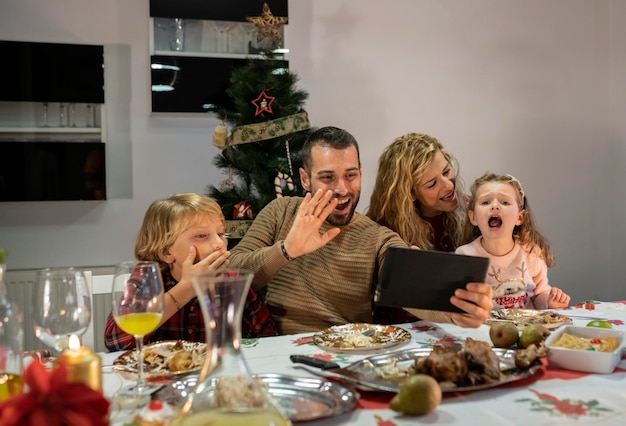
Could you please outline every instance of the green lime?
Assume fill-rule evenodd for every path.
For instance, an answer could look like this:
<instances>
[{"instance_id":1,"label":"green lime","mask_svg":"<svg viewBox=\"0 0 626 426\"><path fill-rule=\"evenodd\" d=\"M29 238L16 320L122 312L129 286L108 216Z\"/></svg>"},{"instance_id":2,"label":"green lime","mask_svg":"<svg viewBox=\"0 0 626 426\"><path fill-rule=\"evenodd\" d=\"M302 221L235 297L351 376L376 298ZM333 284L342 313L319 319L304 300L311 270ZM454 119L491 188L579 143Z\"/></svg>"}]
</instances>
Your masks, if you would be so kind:
<instances>
[{"instance_id":1,"label":"green lime","mask_svg":"<svg viewBox=\"0 0 626 426\"><path fill-rule=\"evenodd\" d=\"M587 323L587 327L591 327L608 328L612 328L612 326L609 322L602 320L594 320Z\"/></svg>"}]
</instances>

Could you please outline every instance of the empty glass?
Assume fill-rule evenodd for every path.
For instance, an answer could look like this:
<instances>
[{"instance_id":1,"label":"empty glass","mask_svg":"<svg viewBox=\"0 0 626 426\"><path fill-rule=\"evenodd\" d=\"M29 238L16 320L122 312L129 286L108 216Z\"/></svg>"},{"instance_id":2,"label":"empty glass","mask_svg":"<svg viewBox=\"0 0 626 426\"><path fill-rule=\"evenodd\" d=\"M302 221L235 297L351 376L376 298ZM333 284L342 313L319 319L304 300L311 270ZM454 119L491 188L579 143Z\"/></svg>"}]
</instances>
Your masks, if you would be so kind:
<instances>
[{"instance_id":1,"label":"empty glass","mask_svg":"<svg viewBox=\"0 0 626 426\"><path fill-rule=\"evenodd\" d=\"M60 352L68 348L68 338L73 334L80 336L84 334L90 324L92 311L89 289L85 276L81 270L70 267L71 268L47 268L38 272L36 280L32 303L33 309L33 325L35 334L42 342Z\"/></svg>"}]
</instances>

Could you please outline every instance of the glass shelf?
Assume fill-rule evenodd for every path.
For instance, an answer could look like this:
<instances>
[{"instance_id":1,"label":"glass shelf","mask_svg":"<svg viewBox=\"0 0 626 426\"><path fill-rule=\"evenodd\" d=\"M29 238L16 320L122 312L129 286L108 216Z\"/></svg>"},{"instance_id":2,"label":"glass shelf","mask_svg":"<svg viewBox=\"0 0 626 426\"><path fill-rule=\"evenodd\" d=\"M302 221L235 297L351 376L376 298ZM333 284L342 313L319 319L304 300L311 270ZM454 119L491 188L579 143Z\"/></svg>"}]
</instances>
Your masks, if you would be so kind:
<instances>
[{"instance_id":1,"label":"glass shelf","mask_svg":"<svg viewBox=\"0 0 626 426\"><path fill-rule=\"evenodd\" d=\"M60 128L62 127L0 127L0 133L65 133L70 134L83 133L96 134L101 132L101 128L97 127L97 128L92 127L88 128L66 127Z\"/></svg>"},{"instance_id":2,"label":"glass shelf","mask_svg":"<svg viewBox=\"0 0 626 426\"><path fill-rule=\"evenodd\" d=\"M260 41L256 39L258 31L257 27L249 22L186 19L178 18L151 18L151 55L186 56L230 58L240 58L261 57L260 53L269 47L270 38L266 38ZM287 51L284 47L284 25L280 29L282 40L279 54L286 55Z\"/></svg>"}]
</instances>

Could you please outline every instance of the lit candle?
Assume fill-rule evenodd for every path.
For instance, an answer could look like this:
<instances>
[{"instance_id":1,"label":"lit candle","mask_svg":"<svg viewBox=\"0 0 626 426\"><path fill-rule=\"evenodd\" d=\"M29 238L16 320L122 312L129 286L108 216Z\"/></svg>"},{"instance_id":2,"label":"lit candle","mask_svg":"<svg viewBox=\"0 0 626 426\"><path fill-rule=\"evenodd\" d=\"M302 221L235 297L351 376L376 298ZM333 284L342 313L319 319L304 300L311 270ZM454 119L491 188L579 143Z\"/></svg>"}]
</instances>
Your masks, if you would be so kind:
<instances>
[{"instance_id":1,"label":"lit candle","mask_svg":"<svg viewBox=\"0 0 626 426\"><path fill-rule=\"evenodd\" d=\"M87 347L81 346L78 336L72 335L69 340L68 345L68 349L62 352L56 360L55 365L62 363L66 365L68 373L68 382L81 382L95 390L101 392L102 390L102 375L101 358Z\"/></svg>"}]
</instances>

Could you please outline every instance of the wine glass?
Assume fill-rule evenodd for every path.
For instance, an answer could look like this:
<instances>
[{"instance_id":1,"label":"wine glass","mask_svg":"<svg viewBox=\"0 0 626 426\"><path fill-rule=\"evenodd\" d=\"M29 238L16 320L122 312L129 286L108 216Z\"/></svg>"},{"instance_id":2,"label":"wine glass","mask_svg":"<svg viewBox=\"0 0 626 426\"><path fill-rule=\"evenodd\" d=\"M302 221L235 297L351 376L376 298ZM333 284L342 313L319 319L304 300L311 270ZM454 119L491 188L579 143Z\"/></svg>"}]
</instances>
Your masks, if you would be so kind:
<instances>
[{"instance_id":1,"label":"wine glass","mask_svg":"<svg viewBox=\"0 0 626 426\"><path fill-rule=\"evenodd\" d=\"M35 290L33 296L33 324L35 335L45 344L55 349L57 353L67 349L69 337L73 334L83 335L89 326L91 319L91 301L88 284L84 274L80 269L71 268L48 268L38 271L35 284Z\"/></svg>"},{"instance_id":2,"label":"wine glass","mask_svg":"<svg viewBox=\"0 0 626 426\"><path fill-rule=\"evenodd\" d=\"M150 394L158 387L146 383L144 377L143 354L143 339L145 335L156 329L161 320L164 309L164 287L159 265L155 262L133 260L119 263L116 267L113 280L112 293L112 311L113 317L119 327L125 332L134 336L136 340L138 379L136 384L121 389L117 395L139 398Z\"/></svg>"}]
</instances>

